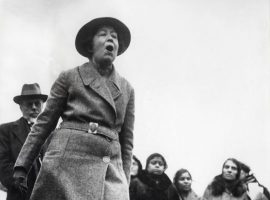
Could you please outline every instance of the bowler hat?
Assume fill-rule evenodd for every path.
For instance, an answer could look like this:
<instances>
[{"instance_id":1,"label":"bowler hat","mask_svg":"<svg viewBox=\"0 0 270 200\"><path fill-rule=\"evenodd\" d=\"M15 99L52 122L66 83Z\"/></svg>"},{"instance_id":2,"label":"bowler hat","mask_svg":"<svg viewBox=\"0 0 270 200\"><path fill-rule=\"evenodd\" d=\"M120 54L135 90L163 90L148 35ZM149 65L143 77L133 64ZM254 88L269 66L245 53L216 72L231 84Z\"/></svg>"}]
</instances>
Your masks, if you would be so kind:
<instances>
[{"instance_id":1,"label":"bowler hat","mask_svg":"<svg viewBox=\"0 0 270 200\"><path fill-rule=\"evenodd\" d=\"M15 96L13 99L15 103L20 104L22 100L34 98L38 98L42 100L44 103L47 99L48 95L42 94L41 93L40 87L39 84L35 83L31 84L24 84L22 88L21 95Z\"/></svg>"},{"instance_id":2,"label":"bowler hat","mask_svg":"<svg viewBox=\"0 0 270 200\"><path fill-rule=\"evenodd\" d=\"M113 27L117 33L118 37L119 47L117 56L118 55L122 54L128 47L130 43L131 37L130 31L129 30L127 26L119 20L111 17L103 17L99 18L96 18L87 23L81 28L77 34L75 41L75 45L77 50L81 55L85 57L89 57L90 55L89 51L87 49L87 45L89 45L89 43L93 38L97 31L100 27L105 25Z\"/></svg>"}]
</instances>

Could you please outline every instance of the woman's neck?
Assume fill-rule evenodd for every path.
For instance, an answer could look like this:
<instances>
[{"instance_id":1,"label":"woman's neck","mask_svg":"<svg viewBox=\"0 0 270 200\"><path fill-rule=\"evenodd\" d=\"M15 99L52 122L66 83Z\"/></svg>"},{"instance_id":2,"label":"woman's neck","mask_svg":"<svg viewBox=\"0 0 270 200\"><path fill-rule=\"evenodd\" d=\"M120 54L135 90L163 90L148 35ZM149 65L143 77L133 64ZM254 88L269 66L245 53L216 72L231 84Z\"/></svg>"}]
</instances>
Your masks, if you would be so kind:
<instances>
[{"instance_id":1,"label":"woman's neck","mask_svg":"<svg viewBox=\"0 0 270 200\"><path fill-rule=\"evenodd\" d=\"M180 196L183 197L187 197L189 193L191 190L187 190L177 189Z\"/></svg>"},{"instance_id":2,"label":"woman's neck","mask_svg":"<svg viewBox=\"0 0 270 200\"><path fill-rule=\"evenodd\" d=\"M108 77L111 73L113 69L113 67L112 63L104 62L97 63L93 58L91 61L93 64L94 68L98 71L101 76L103 76Z\"/></svg>"}]
</instances>

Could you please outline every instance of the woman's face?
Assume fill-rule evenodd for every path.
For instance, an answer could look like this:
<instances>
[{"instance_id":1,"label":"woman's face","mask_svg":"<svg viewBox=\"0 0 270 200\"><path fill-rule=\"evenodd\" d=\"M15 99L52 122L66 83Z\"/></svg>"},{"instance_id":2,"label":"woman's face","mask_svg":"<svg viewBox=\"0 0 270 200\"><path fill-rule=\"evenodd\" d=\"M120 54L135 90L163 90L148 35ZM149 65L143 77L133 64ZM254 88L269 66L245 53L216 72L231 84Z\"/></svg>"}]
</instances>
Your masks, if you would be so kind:
<instances>
[{"instance_id":1,"label":"woman's face","mask_svg":"<svg viewBox=\"0 0 270 200\"><path fill-rule=\"evenodd\" d=\"M233 161L229 160L227 161L226 161L223 167L222 174L223 178L227 180L235 180L237 175L237 166Z\"/></svg>"},{"instance_id":2,"label":"woman's face","mask_svg":"<svg viewBox=\"0 0 270 200\"><path fill-rule=\"evenodd\" d=\"M104 26L100 28L99 28L93 38L93 43L91 51L93 52L92 57L93 60L97 63L107 62L111 65L117 55L119 46L118 40L118 36L116 32L113 27L108 26Z\"/></svg>"},{"instance_id":3,"label":"woman's face","mask_svg":"<svg viewBox=\"0 0 270 200\"><path fill-rule=\"evenodd\" d=\"M162 159L161 157L154 157L154 158L150 160L149 165L148 163L147 171L151 174L161 175L165 170L165 164Z\"/></svg>"},{"instance_id":4,"label":"woman's face","mask_svg":"<svg viewBox=\"0 0 270 200\"><path fill-rule=\"evenodd\" d=\"M178 179L177 183L178 185L177 184L178 189L186 191L190 191L191 190L191 186L192 180L190 174L187 172L183 173Z\"/></svg>"},{"instance_id":5,"label":"woman's face","mask_svg":"<svg viewBox=\"0 0 270 200\"><path fill-rule=\"evenodd\" d=\"M136 176L138 174L139 166L137 162L133 159L132 158L131 172L130 172L132 176Z\"/></svg>"}]
</instances>

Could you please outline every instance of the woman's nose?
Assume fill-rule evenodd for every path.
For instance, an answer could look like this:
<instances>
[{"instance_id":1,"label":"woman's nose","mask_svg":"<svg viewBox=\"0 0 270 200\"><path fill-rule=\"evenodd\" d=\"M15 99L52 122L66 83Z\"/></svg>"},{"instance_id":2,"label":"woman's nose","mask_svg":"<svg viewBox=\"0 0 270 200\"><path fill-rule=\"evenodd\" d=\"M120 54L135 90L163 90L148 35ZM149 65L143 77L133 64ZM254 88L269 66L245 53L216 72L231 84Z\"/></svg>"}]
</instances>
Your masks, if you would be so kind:
<instances>
[{"instance_id":1,"label":"woman's nose","mask_svg":"<svg viewBox=\"0 0 270 200\"><path fill-rule=\"evenodd\" d=\"M113 40L112 36L109 35L107 39L107 41L112 42L113 42Z\"/></svg>"}]
</instances>

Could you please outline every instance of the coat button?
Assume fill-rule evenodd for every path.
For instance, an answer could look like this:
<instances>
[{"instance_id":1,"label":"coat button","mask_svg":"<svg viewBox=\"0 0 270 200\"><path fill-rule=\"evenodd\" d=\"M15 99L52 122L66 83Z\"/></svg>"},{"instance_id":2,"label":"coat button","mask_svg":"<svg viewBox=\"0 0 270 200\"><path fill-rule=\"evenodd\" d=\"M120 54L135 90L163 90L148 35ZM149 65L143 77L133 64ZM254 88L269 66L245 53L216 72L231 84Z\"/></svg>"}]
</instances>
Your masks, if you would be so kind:
<instances>
[{"instance_id":1,"label":"coat button","mask_svg":"<svg viewBox=\"0 0 270 200\"><path fill-rule=\"evenodd\" d=\"M103 157L103 162L108 163L110 162L110 157L106 156Z\"/></svg>"}]
</instances>

